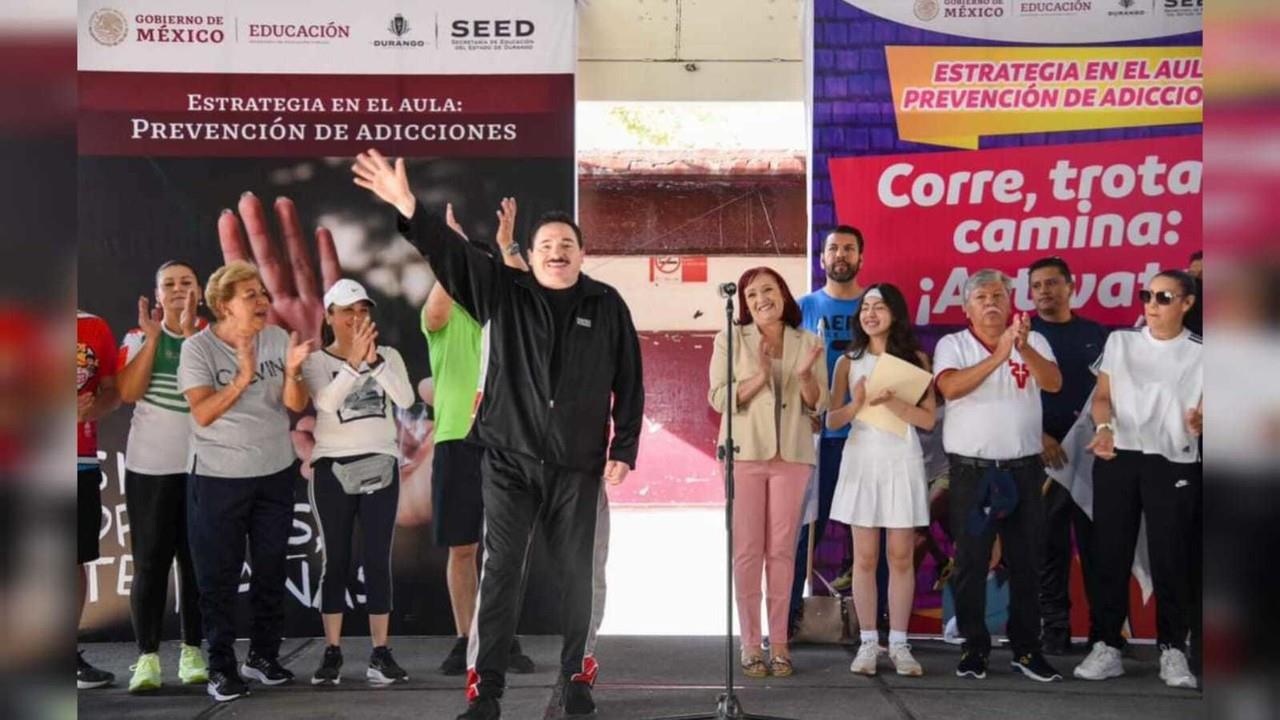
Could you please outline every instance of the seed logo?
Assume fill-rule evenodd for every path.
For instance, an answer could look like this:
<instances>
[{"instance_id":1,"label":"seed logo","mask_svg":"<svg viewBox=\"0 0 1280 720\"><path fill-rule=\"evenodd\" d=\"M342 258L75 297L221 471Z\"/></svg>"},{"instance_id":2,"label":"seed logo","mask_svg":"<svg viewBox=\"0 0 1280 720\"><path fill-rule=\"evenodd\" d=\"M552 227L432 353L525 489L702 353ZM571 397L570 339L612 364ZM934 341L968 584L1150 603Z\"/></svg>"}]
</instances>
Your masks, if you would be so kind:
<instances>
[{"instance_id":1,"label":"seed logo","mask_svg":"<svg viewBox=\"0 0 1280 720\"><path fill-rule=\"evenodd\" d=\"M126 39L128 31L127 21L124 15L115 9L105 8L95 11L89 18L89 33L94 40L105 46L116 46Z\"/></svg>"}]
</instances>

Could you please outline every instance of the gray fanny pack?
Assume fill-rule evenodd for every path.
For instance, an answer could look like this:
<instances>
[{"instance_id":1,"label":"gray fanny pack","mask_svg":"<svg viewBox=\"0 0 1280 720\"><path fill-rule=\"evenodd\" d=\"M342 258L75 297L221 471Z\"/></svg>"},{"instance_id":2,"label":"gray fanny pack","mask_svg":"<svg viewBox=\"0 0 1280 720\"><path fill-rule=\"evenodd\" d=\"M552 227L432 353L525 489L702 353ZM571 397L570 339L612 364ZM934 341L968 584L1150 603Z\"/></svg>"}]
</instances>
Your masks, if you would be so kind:
<instances>
[{"instance_id":1,"label":"gray fanny pack","mask_svg":"<svg viewBox=\"0 0 1280 720\"><path fill-rule=\"evenodd\" d=\"M336 460L332 463L332 472L341 485L345 493L350 495L369 494L391 485L397 461L395 457L380 454L344 463Z\"/></svg>"}]
</instances>

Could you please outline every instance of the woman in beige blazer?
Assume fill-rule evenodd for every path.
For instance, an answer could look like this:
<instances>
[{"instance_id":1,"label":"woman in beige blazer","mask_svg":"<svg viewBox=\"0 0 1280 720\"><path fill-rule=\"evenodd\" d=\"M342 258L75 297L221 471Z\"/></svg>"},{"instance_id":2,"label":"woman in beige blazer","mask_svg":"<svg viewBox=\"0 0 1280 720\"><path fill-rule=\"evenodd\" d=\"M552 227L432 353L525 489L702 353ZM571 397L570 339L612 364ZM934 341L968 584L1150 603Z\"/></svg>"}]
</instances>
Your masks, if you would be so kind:
<instances>
[{"instance_id":1,"label":"woman in beige blazer","mask_svg":"<svg viewBox=\"0 0 1280 720\"><path fill-rule=\"evenodd\" d=\"M733 514L735 594L739 612L743 671L748 677L789 676L794 672L787 647L789 599L794 570L797 533L806 486L816 460L813 436L818 426L813 420L826 407L828 395L825 362L816 362L824 350L818 336L800 329L801 312L781 275L767 267L756 267L744 273L738 284L738 317L733 332L734 399L728 397L726 370L727 337L724 331L716 336L710 370L709 403L722 417L719 443L725 442L727 414L731 410L737 447L735 501ZM765 665L760 627L762 569L766 577L771 661Z\"/></svg>"}]
</instances>

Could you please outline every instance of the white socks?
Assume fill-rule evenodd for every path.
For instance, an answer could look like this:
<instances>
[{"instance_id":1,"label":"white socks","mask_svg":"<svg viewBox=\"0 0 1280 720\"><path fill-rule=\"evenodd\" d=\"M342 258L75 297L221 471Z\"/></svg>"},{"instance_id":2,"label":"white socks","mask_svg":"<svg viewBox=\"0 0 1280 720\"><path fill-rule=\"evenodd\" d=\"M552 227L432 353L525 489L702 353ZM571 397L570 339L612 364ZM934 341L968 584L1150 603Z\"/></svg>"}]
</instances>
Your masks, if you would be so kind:
<instances>
[{"instance_id":1,"label":"white socks","mask_svg":"<svg viewBox=\"0 0 1280 720\"><path fill-rule=\"evenodd\" d=\"M878 632L875 630L862 630L860 633L860 639L862 643L871 643L875 644L878 643Z\"/></svg>"},{"instance_id":2,"label":"white socks","mask_svg":"<svg viewBox=\"0 0 1280 720\"><path fill-rule=\"evenodd\" d=\"M907 631L891 630L889 634L889 643L891 647L897 645L903 645L907 643Z\"/></svg>"}]
</instances>

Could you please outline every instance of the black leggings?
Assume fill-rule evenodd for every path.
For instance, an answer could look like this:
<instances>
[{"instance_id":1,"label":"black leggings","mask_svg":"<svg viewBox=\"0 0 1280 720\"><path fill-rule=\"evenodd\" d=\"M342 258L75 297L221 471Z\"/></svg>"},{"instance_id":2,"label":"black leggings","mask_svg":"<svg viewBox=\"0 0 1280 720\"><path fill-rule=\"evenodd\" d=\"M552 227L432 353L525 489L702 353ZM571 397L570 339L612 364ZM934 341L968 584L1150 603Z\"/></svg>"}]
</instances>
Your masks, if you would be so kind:
<instances>
[{"instance_id":1,"label":"black leggings","mask_svg":"<svg viewBox=\"0 0 1280 720\"><path fill-rule=\"evenodd\" d=\"M314 463L314 480L310 485L312 507L322 535L323 567L321 582L321 612L325 614L343 613L347 608L346 597L348 587L355 585L351 564L353 552L353 529L358 516L363 548L363 570L367 612L374 615L390 613L392 605L391 551L399 493L398 467L394 469L391 485L369 494L348 495L332 472L333 458L321 458ZM340 462L358 458L339 458Z\"/></svg>"},{"instance_id":2,"label":"black leggings","mask_svg":"<svg viewBox=\"0 0 1280 720\"><path fill-rule=\"evenodd\" d=\"M126 504L128 513L134 574L130 597L132 622L140 653L157 653L163 629L171 567L176 557L179 575L178 603L181 613L182 640L186 645L200 646L202 638L202 618L199 608L199 594L188 539L186 509L187 474L149 475L126 470L125 478Z\"/></svg>"}]
</instances>

